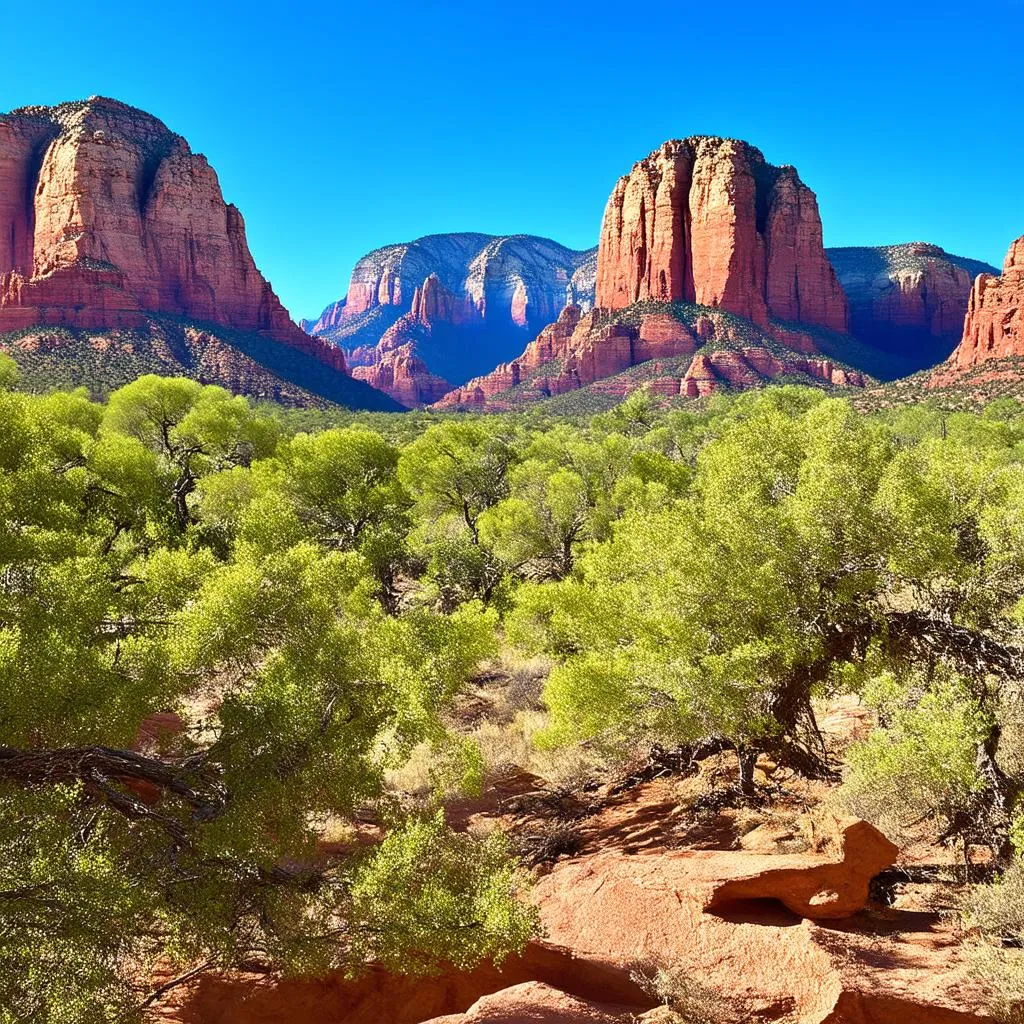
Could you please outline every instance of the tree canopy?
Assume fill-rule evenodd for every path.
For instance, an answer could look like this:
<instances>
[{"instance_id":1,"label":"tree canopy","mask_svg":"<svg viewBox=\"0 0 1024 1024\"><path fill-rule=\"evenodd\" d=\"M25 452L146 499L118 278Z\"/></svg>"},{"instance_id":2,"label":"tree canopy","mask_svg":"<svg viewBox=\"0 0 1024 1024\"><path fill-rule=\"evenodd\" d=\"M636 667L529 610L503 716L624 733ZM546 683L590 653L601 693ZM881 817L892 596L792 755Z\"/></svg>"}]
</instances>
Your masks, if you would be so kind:
<instances>
[{"instance_id":1,"label":"tree canopy","mask_svg":"<svg viewBox=\"0 0 1024 1024\"><path fill-rule=\"evenodd\" d=\"M543 744L662 745L686 753L736 751L740 795L755 798L753 763L761 753L807 776L840 779L847 804L895 835L927 818L952 842L989 845L999 865L1011 865L1024 838L1021 682L1024 665L1024 415L1019 403L995 403L982 414L945 415L927 407L863 416L846 401L796 386L711 399L697 410L661 410L643 393L588 421L469 417L289 417L195 382L146 376L97 404L80 393L20 394L10 361L0 363L0 1022L127 1021L152 994L151 973L246 965L308 973L378 964L400 971L466 966L520 949L536 929L519 870L498 836L483 840L449 828L439 810L444 792L480 784L482 759L453 728L452 710L478 665L509 644L550 657ZM837 765L817 728L820 700L856 692L873 708L878 728ZM434 792L412 803L388 781L391 773L427 752Z\"/></svg>"}]
</instances>

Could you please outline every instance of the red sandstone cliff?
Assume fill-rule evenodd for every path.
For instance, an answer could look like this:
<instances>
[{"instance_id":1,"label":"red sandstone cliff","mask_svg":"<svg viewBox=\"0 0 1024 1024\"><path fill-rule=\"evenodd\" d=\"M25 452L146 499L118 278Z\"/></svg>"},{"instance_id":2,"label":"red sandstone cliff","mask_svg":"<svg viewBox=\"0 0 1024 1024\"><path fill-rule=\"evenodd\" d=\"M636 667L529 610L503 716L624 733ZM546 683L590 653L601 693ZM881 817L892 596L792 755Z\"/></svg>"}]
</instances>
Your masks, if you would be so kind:
<instances>
[{"instance_id":1,"label":"red sandstone cliff","mask_svg":"<svg viewBox=\"0 0 1024 1024\"><path fill-rule=\"evenodd\" d=\"M641 300L682 301L720 307L764 325L771 318L815 324L839 331L847 330L847 300L823 250L821 222L814 193L801 182L794 168L770 166L758 150L744 142L710 137L695 137L668 142L635 165L616 185L606 207L599 244L595 305L618 310Z\"/></svg>"},{"instance_id":2,"label":"red sandstone cliff","mask_svg":"<svg viewBox=\"0 0 1024 1024\"><path fill-rule=\"evenodd\" d=\"M43 324L96 329L145 326L147 313L171 314L262 335L313 356L336 371L346 370L342 351L307 336L294 323L252 260L240 211L223 200L217 176L203 156L192 153L187 142L148 114L113 100L95 97L83 102L23 109L0 117L0 332Z\"/></svg>"},{"instance_id":3,"label":"red sandstone cliff","mask_svg":"<svg viewBox=\"0 0 1024 1024\"><path fill-rule=\"evenodd\" d=\"M987 360L1024 356L1024 235L1012 243L1005 260L1001 277L987 274L978 275L971 292L961 342L950 358L951 367L960 370L967 370Z\"/></svg>"},{"instance_id":4,"label":"red sandstone cliff","mask_svg":"<svg viewBox=\"0 0 1024 1024\"><path fill-rule=\"evenodd\" d=\"M644 377L621 378L603 388L616 395L644 382L663 395L699 396L721 386L753 387L784 375L802 376L832 386L863 386L867 377L821 352L811 332L778 321L845 333L848 319L846 298L822 246L822 229L815 197L792 168L768 165L759 151L743 142L707 137L667 142L617 182L605 210L597 256L595 309L583 315L577 307L569 307L554 324L544 329L520 356L448 393L437 405L442 408L502 408L596 384L652 359L657 362ZM692 354L690 366L682 371L671 361ZM691 304L682 308L657 305L672 302ZM697 351L713 340L713 350Z\"/></svg>"}]
</instances>

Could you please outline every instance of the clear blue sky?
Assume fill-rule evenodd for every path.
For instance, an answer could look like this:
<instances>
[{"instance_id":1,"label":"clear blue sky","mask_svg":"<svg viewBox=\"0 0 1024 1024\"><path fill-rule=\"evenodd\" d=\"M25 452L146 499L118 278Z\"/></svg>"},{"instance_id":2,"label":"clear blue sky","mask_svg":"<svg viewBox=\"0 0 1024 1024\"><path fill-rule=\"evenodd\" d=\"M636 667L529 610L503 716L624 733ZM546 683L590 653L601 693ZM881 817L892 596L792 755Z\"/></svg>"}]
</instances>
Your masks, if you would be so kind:
<instances>
[{"instance_id":1,"label":"clear blue sky","mask_svg":"<svg viewBox=\"0 0 1024 1024\"><path fill-rule=\"evenodd\" d=\"M38 7L0 4L0 109L107 94L148 110L187 138L217 168L226 198L242 208L256 260L295 317L309 316L343 293L354 260L377 246L434 232L462 230L539 233L580 249L595 243L605 200L616 178L665 139L701 133L741 137L759 146L773 163L793 163L819 197L828 245L930 240L960 254L1000 263L1010 241L1024 232L1024 0L980 2L767 2L552 0L494 4L485 0L281 3L178 0L173 4L49 0Z\"/></svg>"}]
</instances>

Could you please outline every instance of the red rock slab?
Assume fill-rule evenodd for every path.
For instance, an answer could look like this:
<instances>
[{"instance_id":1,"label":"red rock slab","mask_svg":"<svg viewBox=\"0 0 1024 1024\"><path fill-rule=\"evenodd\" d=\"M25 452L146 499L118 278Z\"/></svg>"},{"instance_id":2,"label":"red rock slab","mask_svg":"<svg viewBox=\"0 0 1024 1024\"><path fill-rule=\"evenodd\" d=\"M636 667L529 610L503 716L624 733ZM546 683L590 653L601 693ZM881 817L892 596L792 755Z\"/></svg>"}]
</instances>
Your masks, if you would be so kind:
<instances>
[{"instance_id":1,"label":"red rock slab","mask_svg":"<svg viewBox=\"0 0 1024 1024\"><path fill-rule=\"evenodd\" d=\"M704 907L708 910L723 909L735 901L776 899L798 916L817 920L847 918L864 909L868 901L871 878L895 863L899 849L873 826L862 820L852 820L842 824L839 834L839 859L812 865L804 855L779 856L721 861L724 871L737 873L719 884Z\"/></svg>"},{"instance_id":2,"label":"red rock slab","mask_svg":"<svg viewBox=\"0 0 1024 1024\"><path fill-rule=\"evenodd\" d=\"M785 1020L798 1024L903 1024L907 1021L961 1024L990 1020L982 1008L987 995L981 981L973 977L959 938L935 916L890 911L827 924L799 918L776 901L760 899L733 903L726 915L704 910L714 892L745 862L772 860L742 853L675 851L630 856L608 853L561 864L539 882L535 896L549 941L571 948L578 957L624 967L654 960L715 992L724 1020ZM807 867L816 869L821 858L807 857Z\"/></svg>"},{"instance_id":3,"label":"red rock slab","mask_svg":"<svg viewBox=\"0 0 1024 1024\"><path fill-rule=\"evenodd\" d=\"M543 983L528 982L482 997L465 1013L434 1018L425 1024L524 1024L615 1024L631 1017L627 1007L612 1007L577 998Z\"/></svg>"}]
</instances>

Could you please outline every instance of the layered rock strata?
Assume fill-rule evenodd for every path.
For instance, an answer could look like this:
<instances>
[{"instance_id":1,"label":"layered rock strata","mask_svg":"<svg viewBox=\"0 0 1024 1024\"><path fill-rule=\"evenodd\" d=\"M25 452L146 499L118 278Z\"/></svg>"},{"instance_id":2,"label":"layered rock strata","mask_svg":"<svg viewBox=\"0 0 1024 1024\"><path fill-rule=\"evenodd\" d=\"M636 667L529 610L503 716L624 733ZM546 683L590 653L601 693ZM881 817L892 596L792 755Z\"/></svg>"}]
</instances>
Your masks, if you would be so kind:
<instances>
[{"instance_id":1,"label":"layered rock strata","mask_svg":"<svg viewBox=\"0 0 1024 1024\"><path fill-rule=\"evenodd\" d=\"M595 304L616 310L644 300L681 301L719 307L764 325L770 318L814 324L841 332L847 329L847 305L843 291L823 249L821 221L814 193L802 182L794 168L769 165L757 148L740 141L709 136L669 141L640 162L616 184L606 207L599 242Z\"/></svg>"},{"instance_id":2,"label":"layered rock strata","mask_svg":"<svg viewBox=\"0 0 1024 1024\"><path fill-rule=\"evenodd\" d=\"M868 370L885 380L912 373L945 360L960 340L974 279L980 274L997 274L996 269L982 262L950 254L938 246L922 242L891 246L834 248L826 251L850 302L850 329L857 339L871 348L875 360Z\"/></svg>"},{"instance_id":3,"label":"layered rock strata","mask_svg":"<svg viewBox=\"0 0 1024 1024\"><path fill-rule=\"evenodd\" d=\"M29 107L0 116L0 332L42 325L97 329L145 327L150 313L169 314L236 330L254 332L315 357L332 370L345 371L342 351L311 339L295 325L254 262L247 244L244 222L237 208L224 202L217 176L205 157L192 152L186 140L146 113L111 99L93 97L86 101L51 107Z\"/></svg>"},{"instance_id":4,"label":"layered rock strata","mask_svg":"<svg viewBox=\"0 0 1024 1024\"><path fill-rule=\"evenodd\" d=\"M952 366L960 370L966 370L992 359L1003 359L1024 356L1024 235L1012 243L1004 262L1002 275L981 274L975 281L970 294L961 341L949 359Z\"/></svg>"}]
</instances>

